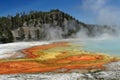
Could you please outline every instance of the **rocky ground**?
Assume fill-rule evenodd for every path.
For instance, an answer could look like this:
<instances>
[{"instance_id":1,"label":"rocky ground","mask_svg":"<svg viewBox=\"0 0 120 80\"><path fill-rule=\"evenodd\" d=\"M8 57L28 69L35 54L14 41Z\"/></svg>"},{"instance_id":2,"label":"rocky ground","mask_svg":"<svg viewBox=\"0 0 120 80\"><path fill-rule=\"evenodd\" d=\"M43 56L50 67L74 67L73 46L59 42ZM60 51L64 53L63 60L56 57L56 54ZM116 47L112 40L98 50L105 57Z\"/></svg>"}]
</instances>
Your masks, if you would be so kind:
<instances>
[{"instance_id":1,"label":"rocky ground","mask_svg":"<svg viewBox=\"0 0 120 80\"><path fill-rule=\"evenodd\" d=\"M84 74L78 73L56 73L58 74L52 73L47 73L41 74L43 73L35 74L22 74L8 75L0 75L0 80L114 80L112 79L116 80L120 80L120 75L116 76L116 72L113 71L108 71L110 72L105 72L95 73L91 74L93 73ZM119 72L117 71L119 74L120 72L119 70ZM112 73L112 77L111 75Z\"/></svg>"}]
</instances>

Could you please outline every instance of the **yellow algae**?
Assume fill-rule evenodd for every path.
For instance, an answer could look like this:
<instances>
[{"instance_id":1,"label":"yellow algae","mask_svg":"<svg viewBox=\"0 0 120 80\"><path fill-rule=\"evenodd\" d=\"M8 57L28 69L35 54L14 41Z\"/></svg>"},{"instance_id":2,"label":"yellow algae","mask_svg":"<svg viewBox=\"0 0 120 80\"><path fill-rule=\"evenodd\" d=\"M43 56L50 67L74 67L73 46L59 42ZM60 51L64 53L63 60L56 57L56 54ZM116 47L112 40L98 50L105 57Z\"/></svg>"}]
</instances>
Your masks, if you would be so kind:
<instances>
[{"instance_id":1,"label":"yellow algae","mask_svg":"<svg viewBox=\"0 0 120 80\"><path fill-rule=\"evenodd\" d=\"M44 60L57 58L55 57L60 54L62 53L58 52L46 52L45 50L44 54L42 51L42 55L36 59Z\"/></svg>"}]
</instances>

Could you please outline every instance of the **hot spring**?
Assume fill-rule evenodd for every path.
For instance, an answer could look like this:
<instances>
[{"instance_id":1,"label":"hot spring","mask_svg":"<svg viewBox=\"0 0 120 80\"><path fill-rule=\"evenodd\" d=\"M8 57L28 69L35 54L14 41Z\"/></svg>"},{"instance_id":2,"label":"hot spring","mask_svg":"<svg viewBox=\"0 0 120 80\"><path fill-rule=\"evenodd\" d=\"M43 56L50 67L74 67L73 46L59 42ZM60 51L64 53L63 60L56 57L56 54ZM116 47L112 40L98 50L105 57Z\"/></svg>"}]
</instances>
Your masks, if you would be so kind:
<instances>
[{"instance_id":1,"label":"hot spring","mask_svg":"<svg viewBox=\"0 0 120 80\"><path fill-rule=\"evenodd\" d=\"M24 42L12 43L4 44L0 44L0 58L5 58L9 57L14 52L27 48L34 46L38 46L44 44L48 44L52 42L69 42L73 44L75 44L79 46L80 44L80 49L90 52L102 53L105 54L116 57L120 57L120 38L104 38L100 37L102 38L88 38L82 39L84 38L80 39L65 39L61 40L49 41L39 42L41 41L35 42ZM5 54L7 53L11 53L11 54ZM15 52L14 54L16 54Z\"/></svg>"},{"instance_id":2,"label":"hot spring","mask_svg":"<svg viewBox=\"0 0 120 80\"><path fill-rule=\"evenodd\" d=\"M104 53L110 55L117 57L120 57L120 38L116 38L102 39L103 38L99 39L94 39L96 38L92 39L88 39L77 41L74 42L77 44L79 44L83 47L80 47L84 50L92 52Z\"/></svg>"}]
</instances>

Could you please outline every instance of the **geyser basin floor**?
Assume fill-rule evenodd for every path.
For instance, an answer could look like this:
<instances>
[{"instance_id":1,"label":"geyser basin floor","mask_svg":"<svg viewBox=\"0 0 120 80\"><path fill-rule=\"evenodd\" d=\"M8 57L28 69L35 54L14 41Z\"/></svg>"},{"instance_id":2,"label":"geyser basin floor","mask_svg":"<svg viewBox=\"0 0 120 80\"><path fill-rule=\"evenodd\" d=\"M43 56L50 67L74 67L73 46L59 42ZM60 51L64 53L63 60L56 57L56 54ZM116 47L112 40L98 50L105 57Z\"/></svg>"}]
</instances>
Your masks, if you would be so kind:
<instances>
[{"instance_id":1,"label":"geyser basin floor","mask_svg":"<svg viewBox=\"0 0 120 80\"><path fill-rule=\"evenodd\" d=\"M115 61L119 60L118 59L108 56L100 54L96 54L96 53L93 54L89 52L84 51L79 49L79 47L73 44L71 44L67 42L55 42L57 43L53 43L45 45L37 46L29 48L20 51L22 52L26 55L25 57L17 59L11 59L5 60L7 59L1 59L0 62L0 74L5 74L22 73L28 73L45 72L71 72L75 71L80 72L82 70L87 69L85 70L100 69L104 69L103 65L110 62Z\"/></svg>"}]
</instances>

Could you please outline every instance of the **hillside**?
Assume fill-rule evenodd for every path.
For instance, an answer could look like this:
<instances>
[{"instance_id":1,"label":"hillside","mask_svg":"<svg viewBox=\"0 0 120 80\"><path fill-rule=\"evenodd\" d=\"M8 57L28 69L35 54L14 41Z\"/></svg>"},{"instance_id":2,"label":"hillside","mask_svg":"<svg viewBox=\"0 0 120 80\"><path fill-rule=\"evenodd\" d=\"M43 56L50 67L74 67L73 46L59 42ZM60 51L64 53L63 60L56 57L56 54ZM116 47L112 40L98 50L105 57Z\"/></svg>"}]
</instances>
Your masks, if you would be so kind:
<instances>
[{"instance_id":1,"label":"hillside","mask_svg":"<svg viewBox=\"0 0 120 80\"><path fill-rule=\"evenodd\" d=\"M50 40L61 39L66 38L75 37L76 33L82 30L85 32L87 36L95 36L96 34L100 34L106 32L106 31L110 33L112 32L116 32L110 27L106 26L102 26L105 30L102 30L102 28L94 28L97 26L93 25L89 25L79 21L73 17L68 14L61 11L57 9L47 12L35 11L30 11L29 13L21 12L23 13L18 13L14 16L10 16L10 15L6 17L0 17L0 43L5 43L19 41L29 41L46 40ZM108 30L109 28L109 31L106 30Z\"/></svg>"}]
</instances>

